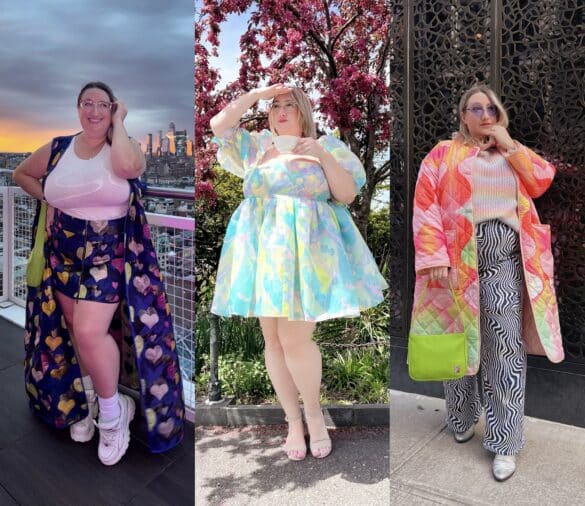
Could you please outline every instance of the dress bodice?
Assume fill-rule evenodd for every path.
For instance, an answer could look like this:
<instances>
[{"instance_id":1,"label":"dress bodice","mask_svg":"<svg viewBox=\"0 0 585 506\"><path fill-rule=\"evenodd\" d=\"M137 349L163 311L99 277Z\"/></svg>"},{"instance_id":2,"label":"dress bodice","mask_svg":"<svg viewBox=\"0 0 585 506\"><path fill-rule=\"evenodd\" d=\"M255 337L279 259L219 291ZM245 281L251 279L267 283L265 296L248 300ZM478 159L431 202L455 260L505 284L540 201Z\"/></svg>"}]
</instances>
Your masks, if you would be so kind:
<instances>
[{"instance_id":1,"label":"dress bodice","mask_svg":"<svg viewBox=\"0 0 585 506\"><path fill-rule=\"evenodd\" d=\"M326 201L331 198L328 184L322 169L316 159L287 155L281 155L250 168L245 174L243 188L245 197L268 198L278 195L282 195L291 197Z\"/></svg>"},{"instance_id":2,"label":"dress bodice","mask_svg":"<svg viewBox=\"0 0 585 506\"><path fill-rule=\"evenodd\" d=\"M244 197L259 197L264 198L280 195L324 201L330 200L331 196L325 175L317 159L313 157L287 154L282 154L264 161L265 155L273 147L273 136L270 131L250 132L241 128L228 129L220 138L213 139L218 145L217 159L222 168L244 179ZM341 140L329 135L320 137L317 141L324 149L332 155L341 167L352 175L357 193L365 183L365 171L359 159Z\"/></svg>"}]
</instances>

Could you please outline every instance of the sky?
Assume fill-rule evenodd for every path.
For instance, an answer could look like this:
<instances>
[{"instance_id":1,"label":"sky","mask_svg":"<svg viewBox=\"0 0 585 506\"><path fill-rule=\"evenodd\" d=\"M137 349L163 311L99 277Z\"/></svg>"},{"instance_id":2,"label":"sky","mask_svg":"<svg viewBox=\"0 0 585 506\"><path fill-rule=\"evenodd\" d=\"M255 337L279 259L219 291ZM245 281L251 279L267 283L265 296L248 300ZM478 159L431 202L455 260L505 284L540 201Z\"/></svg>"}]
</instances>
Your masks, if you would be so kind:
<instances>
[{"instance_id":1,"label":"sky","mask_svg":"<svg viewBox=\"0 0 585 506\"><path fill-rule=\"evenodd\" d=\"M240 38L245 32L249 14L245 13L243 14L233 14L227 17L226 22L221 24L220 45L218 52L218 57L214 57L210 59L211 66L219 69L221 79L220 82L220 87L224 87L229 83L235 81L238 77L239 72Z\"/></svg>"},{"instance_id":2,"label":"sky","mask_svg":"<svg viewBox=\"0 0 585 506\"><path fill-rule=\"evenodd\" d=\"M193 138L193 29L194 11L193 0L174 0L170 2L147 0L101 0L97 2L66 0L34 0L30 2L2 2L0 24L0 152L23 152L37 149L55 136L76 132L80 129L75 102L79 91L87 81L100 80L110 85L117 97L125 102L129 110L125 123L128 133L144 145L148 133L166 132L171 121L181 130L186 129L189 138Z\"/></svg>"}]
</instances>

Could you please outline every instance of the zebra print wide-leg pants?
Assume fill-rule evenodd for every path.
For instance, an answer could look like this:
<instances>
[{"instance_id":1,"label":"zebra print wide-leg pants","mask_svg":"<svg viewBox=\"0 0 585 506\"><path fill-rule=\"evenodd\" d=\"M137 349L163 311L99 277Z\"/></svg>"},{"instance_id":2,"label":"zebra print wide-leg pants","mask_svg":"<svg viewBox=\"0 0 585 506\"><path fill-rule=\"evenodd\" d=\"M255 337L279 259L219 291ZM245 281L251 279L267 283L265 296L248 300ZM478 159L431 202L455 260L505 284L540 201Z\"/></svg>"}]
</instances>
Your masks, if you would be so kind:
<instances>
[{"instance_id":1,"label":"zebra print wide-leg pants","mask_svg":"<svg viewBox=\"0 0 585 506\"><path fill-rule=\"evenodd\" d=\"M462 432L470 428L480 418L482 403L486 414L486 426L483 443L485 449L498 454L515 455L524 445L523 423L526 375L526 354L521 335L522 323L522 303L523 281L518 233L497 219L476 225L480 290L480 327L481 335L480 368L477 376L466 376L460 379L444 383L447 412L447 425L452 431Z\"/></svg>"}]
</instances>

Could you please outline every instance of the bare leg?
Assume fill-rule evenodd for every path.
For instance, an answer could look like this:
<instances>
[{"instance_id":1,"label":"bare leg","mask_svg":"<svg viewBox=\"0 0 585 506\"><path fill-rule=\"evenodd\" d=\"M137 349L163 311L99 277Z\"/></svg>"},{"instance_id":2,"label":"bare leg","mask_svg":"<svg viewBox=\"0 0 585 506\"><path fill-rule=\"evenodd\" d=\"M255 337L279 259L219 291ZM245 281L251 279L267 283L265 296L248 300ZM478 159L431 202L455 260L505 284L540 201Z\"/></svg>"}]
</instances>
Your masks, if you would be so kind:
<instances>
[{"instance_id":1,"label":"bare leg","mask_svg":"<svg viewBox=\"0 0 585 506\"><path fill-rule=\"evenodd\" d=\"M324 420L321 413L320 398L322 363L320 350L312 338L316 323L301 321L290 321L279 317L277 324L277 330L280 343L284 352L284 359L291 376L301 394L305 410L307 425L312 443L327 441L327 444L316 444L312 451L314 456L323 457L329 454L331 448Z\"/></svg>"},{"instance_id":2,"label":"bare leg","mask_svg":"<svg viewBox=\"0 0 585 506\"><path fill-rule=\"evenodd\" d=\"M73 331L74 327L74 315L76 304L75 300L59 292L56 292L56 297L60 305L67 326L80 368L82 377L82 383L86 396L89 416L71 425L70 430L71 438L77 442L87 442L92 439L95 431L94 420L98 414L98 402L93 383L87 369L84 364L77 344L77 340Z\"/></svg>"},{"instance_id":3,"label":"bare leg","mask_svg":"<svg viewBox=\"0 0 585 506\"><path fill-rule=\"evenodd\" d=\"M314 412L320 409L321 361L320 350L311 338L316 325L312 322L296 321L290 321L279 317L277 324L279 341L284 352L283 357L291 377L301 394L305 409Z\"/></svg>"},{"instance_id":4,"label":"bare leg","mask_svg":"<svg viewBox=\"0 0 585 506\"><path fill-rule=\"evenodd\" d=\"M299 392L293 380L285 362L283 350L277 334L277 319L264 317L259 319L265 342L265 364L274 389L287 418L289 427L285 447L290 458L297 459L303 458L306 452L306 446L299 402Z\"/></svg>"},{"instance_id":5,"label":"bare leg","mask_svg":"<svg viewBox=\"0 0 585 506\"><path fill-rule=\"evenodd\" d=\"M73 327L78 349L85 368L91 377L98 396L105 398L112 397L117 392L120 364L120 356L118 348L112 336L108 334L109 327L118 304L110 304L81 300L74 303L73 316Z\"/></svg>"},{"instance_id":6,"label":"bare leg","mask_svg":"<svg viewBox=\"0 0 585 506\"><path fill-rule=\"evenodd\" d=\"M55 295L62 310L71 339L76 355L77 360L79 364L82 376L87 376L88 374L87 370L80 355L77 343L73 330L73 315L75 300L55 290Z\"/></svg>"}]
</instances>

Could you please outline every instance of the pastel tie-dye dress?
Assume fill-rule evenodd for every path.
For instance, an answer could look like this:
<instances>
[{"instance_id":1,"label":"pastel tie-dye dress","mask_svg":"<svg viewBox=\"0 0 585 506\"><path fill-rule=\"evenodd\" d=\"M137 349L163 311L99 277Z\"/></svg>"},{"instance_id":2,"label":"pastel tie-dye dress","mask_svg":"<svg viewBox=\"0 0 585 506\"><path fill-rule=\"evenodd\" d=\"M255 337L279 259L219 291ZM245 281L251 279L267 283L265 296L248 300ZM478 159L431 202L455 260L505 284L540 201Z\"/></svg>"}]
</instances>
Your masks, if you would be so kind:
<instances>
[{"instance_id":1,"label":"pastel tie-dye dress","mask_svg":"<svg viewBox=\"0 0 585 506\"><path fill-rule=\"evenodd\" d=\"M221 316L238 315L245 316L284 317L290 320L319 321L339 317L358 316L361 310L375 306L383 300L382 290L388 286L345 205L333 202L324 173L315 158L281 155L263 162L264 153L272 147L272 133L267 130L251 133L238 127L227 131L221 139L214 139L219 146L217 157L222 168L242 178L244 199L232 216L227 229L222 250L211 311ZM343 142L332 136L323 136L318 141L353 177L357 191L365 184L365 174L362 164Z\"/></svg>"}]
</instances>

